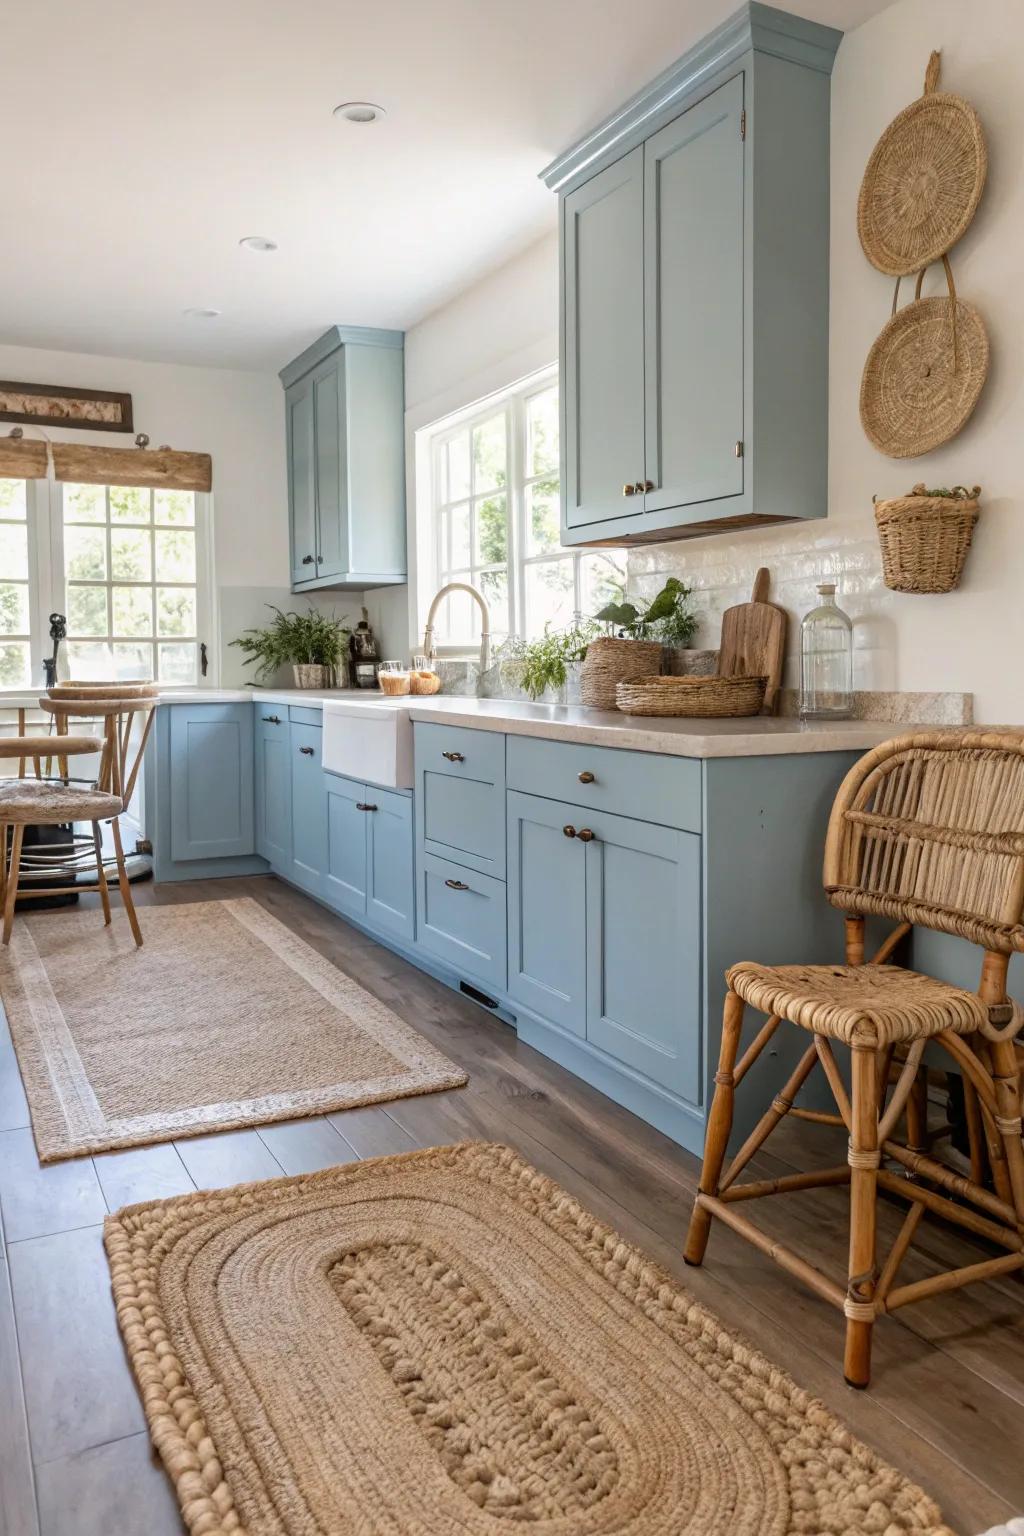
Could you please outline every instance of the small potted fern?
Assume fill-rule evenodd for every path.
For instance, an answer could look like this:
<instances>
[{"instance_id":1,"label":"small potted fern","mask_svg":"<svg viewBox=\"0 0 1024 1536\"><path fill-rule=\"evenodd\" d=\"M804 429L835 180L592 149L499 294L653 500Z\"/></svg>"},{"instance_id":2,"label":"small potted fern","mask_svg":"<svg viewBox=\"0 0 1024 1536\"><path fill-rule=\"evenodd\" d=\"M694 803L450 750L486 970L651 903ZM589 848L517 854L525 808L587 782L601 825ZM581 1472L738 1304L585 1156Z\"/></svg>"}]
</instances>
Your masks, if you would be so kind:
<instances>
[{"instance_id":1,"label":"small potted fern","mask_svg":"<svg viewBox=\"0 0 1024 1536\"><path fill-rule=\"evenodd\" d=\"M677 578L670 577L648 605L642 607L627 601L608 604L595 615L596 619L609 625L617 632L590 641L580 675L580 696L584 705L609 710L616 708L616 684L661 672L663 645L686 646L692 641L698 621L691 607L692 590Z\"/></svg>"},{"instance_id":2,"label":"small potted fern","mask_svg":"<svg viewBox=\"0 0 1024 1536\"><path fill-rule=\"evenodd\" d=\"M301 689L320 689L336 686L345 659L349 630L343 617L330 616L310 607L305 613L284 612L273 605L268 605L275 617L266 628L251 628L229 643L245 652L244 665L256 664L255 682L270 683L282 666L292 665L295 687Z\"/></svg>"}]
</instances>

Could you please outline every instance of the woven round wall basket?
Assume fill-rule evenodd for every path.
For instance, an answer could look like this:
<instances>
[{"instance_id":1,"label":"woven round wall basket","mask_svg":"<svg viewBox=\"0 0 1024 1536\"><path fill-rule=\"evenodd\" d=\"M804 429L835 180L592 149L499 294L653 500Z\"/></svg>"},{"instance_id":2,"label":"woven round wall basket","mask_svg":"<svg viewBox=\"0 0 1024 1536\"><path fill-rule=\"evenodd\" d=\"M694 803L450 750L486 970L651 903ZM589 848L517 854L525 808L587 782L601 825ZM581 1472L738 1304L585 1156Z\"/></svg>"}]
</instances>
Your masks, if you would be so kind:
<instances>
[{"instance_id":1,"label":"woven round wall basket","mask_svg":"<svg viewBox=\"0 0 1024 1536\"><path fill-rule=\"evenodd\" d=\"M580 699L582 704L589 707L611 710L616 708L616 686L619 682L650 674L660 668L662 657L661 643L605 636L590 642L580 670Z\"/></svg>"},{"instance_id":2,"label":"woven round wall basket","mask_svg":"<svg viewBox=\"0 0 1024 1536\"><path fill-rule=\"evenodd\" d=\"M763 705L768 679L764 676L697 677L693 676L673 677L650 676L619 684L616 689L617 709L631 715L707 718L727 718L746 717L759 714Z\"/></svg>"},{"instance_id":3,"label":"woven round wall basket","mask_svg":"<svg viewBox=\"0 0 1024 1536\"><path fill-rule=\"evenodd\" d=\"M874 509L882 555L884 582L890 589L905 593L944 593L954 590L959 583L979 512L980 487L954 487L951 495L929 496L921 483L909 495L875 502Z\"/></svg>"},{"instance_id":4,"label":"woven round wall basket","mask_svg":"<svg viewBox=\"0 0 1024 1536\"><path fill-rule=\"evenodd\" d=\"M989 368L989 343L983 320L974 306L957 297L948 258L942 256L949 292L948 298L920 298L924 272L918 274L914 303L897 310L899 279L894 297L892 317L872 346L865 363L860 392L860 416L865 433L876 448L891 458L908 458L923 455L953 438L963 427L977 404Z\"/></svg>"},{"instance_id":5,"label":"woven round wall basket","mask_svg":"<svg viewBox=\"0 0 1024 1536\"><path fill-rule=\"evenodd\" d=\"M892 276L909 275L942 256L961 238L974 217L986 179L987 153L981 124L975 109L960 96L938 91L940 54L932 52L926 73L924 95L901 112L882 134L868 162L859 195L857 217L858 231L865 254L876 268Z\"/></svg>"}]
</instances>

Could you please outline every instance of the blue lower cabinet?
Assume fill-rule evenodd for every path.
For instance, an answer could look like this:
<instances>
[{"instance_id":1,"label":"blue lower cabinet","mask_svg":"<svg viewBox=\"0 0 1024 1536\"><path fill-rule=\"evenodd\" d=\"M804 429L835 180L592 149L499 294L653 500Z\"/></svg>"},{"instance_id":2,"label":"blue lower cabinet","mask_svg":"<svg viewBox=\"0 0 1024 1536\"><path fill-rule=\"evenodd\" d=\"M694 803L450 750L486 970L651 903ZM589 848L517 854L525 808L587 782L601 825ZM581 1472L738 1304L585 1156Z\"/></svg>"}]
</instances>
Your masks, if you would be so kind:
<instances>
[{"instance_id":1,"label":"blue lower cabinet","mask_svg":"<svg viewBox=\"0 0 1024 1536\"><path fill-rule=\"evenodd\" d=\"M508 838L508 995L544 1018L581 1037L586 1034L586 848L574 835L582 814L578 808L529 794L507 793Z\"/></svg>"},{"instance_id":2,"label":"blue lower cabinet","mask_svg":"<svg viewBox=\"0 0 1024 1536\"><path fill-rule=\"evenodd\" d=\"M365 785L328 772L325 776L327 807L327 860L325 886L325 898L340 911L361 918L365 917L367 885L367 814L362 808L365 803Z\"/></svg>"},{"instance_id":3,"label":"blue lower cabinet","mask_svg":"<svg viewBox=\"0 0 1024 1536\"><path fill-rule=\"evenodd\" d=\"M290 875L294 882L315 895L322 895L327 869L327 828L328 808L325 775L322 768L322 727L293 722L289 726L291 768L292 852Z\"/></svg>"},{"instance_id":4,"label":"blue lower cabinet","mask_svg":"<svg viewBox=\"0 0 1024 1536\"><path fill-rule=\"evenodd\" d=\"M418 863L418 906L417 941L426 952L450 965L459 975L474 979L504 991L507 977L506 887L503 881L422 852Z\"/></svg>"},{"instance_id":5,"label":"blue lower cabinet","mask_svg":"<svg viewBox=\"0 0 1024 1536\"><path fill-rule=\"evenodd\" d=\"M505 736L498 733L429 722L417 722L414 727L416 787L420 846L427 853L501 879L505 878Z\"/></svg>"},{"instance_id":6,"label":"blue lower cabinet","mask_svg":"<svg viewBox=\"0 0 1024 1536\"><path fill-rule=\"evenodd\" d=\"M170 705L169 750L170 851L173 862L214 859L255 853L254 813L254 729L252 705L246 703Z\"/></svg>"},{"instance_id":7,"label":"blue lower cabinet","mask_svg":"<svg viewBox=\"0 0 1024 1536\"><path fill-rule=\"evenodd\" d=\"M414 936L414 911L413 822L411 797L366 785L366 804L372 808L365 813L367 836L366 871L366 922L371 927L411 942Z\"/></svg>"},{"instance_id":8,"label":"blue lower cabinet","mask_svg":"<svg viewBox=\"0 0 1024 1536\"><path fill-rule=\"evenodd\" d=\"M280 708L257 706L255 728L255 839L257 852L267 859L275 871L286 875L292 858L292 824L291 757L288 720Z\"/></svg>"},{"instance_id":9,"label":"blue lower cabinet","mask_svg":"<svg viewBox=\"0 0 1024 1536\"><path fill-rule=\"evenodd\" d=\"M587 813L587 828L593 835L586 843L586 924L587 930L586 1037L589 1043L692 1104L702 1102L701 1031L701 920L700 837L615 815Z\"/></svg>"}]
</instances>

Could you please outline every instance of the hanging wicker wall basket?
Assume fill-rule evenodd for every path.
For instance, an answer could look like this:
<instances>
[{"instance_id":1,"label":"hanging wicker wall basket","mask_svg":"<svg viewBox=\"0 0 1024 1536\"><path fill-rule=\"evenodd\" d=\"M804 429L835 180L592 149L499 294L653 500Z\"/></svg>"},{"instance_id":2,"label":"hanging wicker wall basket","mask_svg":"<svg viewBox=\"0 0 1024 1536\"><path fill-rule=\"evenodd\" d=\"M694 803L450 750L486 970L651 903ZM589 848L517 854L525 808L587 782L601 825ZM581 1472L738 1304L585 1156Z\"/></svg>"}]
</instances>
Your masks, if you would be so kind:
<instances>
[{"instance_id":1,"label":"hanging wicker wall basket","mask_svg":"<svg viewBox=\"0 0 1024 1536\"><path fill-rule=\"evenodd\" d=\"M989 344L984 324L976 307L957 297L948 258L942 257L948 283L948 298L920 298L924 273L918 273L914 302L898 310L899 278L896 285L892 317L870 349L863 373L860 394L860 416L865 433L876 448L893 459L922 456L957 435L973 412L989 370Z\"/></svg>"},{"instance_id":2,"label":"hanging wicker wall basket","mask_svg":"<svg viewBox=\"0 0 1024 1536\"><path fill-rule=\"evenodd\" d=\"M909 495L875 502L875 519L881 547L884 581L890 589L905 593L944 593L954 590L959 584L979 513L980 487L957 486L942 495L927 494L924 484L918 484Z\"/></svg>"},{"instance_id":3,"label":"hanging wicker wall basket","mask_svg":"<svg viewBox=\"0 0 1024 1536\"><path fill-rule=\"evenodd\" d=\"M924 95L901 112L882 134L868 162L858 199L858 233L866 256L876 268L891 276L909 275L944 255L962 236L974 217L986 179L987 153L981 124L975 109L960 96L938 91L940 60L938 52L932 52L926 73Z\"/></svg>"}]
</instances>

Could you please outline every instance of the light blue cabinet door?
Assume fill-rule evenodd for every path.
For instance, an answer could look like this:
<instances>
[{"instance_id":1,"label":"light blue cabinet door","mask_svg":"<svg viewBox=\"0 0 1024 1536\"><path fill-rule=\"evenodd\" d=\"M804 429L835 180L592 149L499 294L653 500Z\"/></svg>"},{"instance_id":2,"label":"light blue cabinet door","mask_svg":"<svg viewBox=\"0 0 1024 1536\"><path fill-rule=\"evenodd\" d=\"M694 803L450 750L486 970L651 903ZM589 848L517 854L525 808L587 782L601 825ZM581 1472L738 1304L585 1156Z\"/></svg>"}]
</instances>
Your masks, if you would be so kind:
<instances>
[{"instance_id":1,"label":"light blue cabinet door","mask_svg":"<svg viewBox=\"0 0 1024 1536\"><path fill-rule=\"evenodd\" d=\"M366 922L382 931L410 941L414 934L414 896L412 798L366 785L366 802L374 809L364 814L367 827L367 855Z\"/></svg>"},{"instance_id":2,"label":"light blue cabinet door","mask_svg":"<svg viewBox=\"0 0 1024 1536\"><path fill-rule=\"evenodd\" d=\"M693 1104L700 1103L702 1074L700 994L700 837L612 815L600 814L586 819L594 838L586 844L587 934L587 1041Z\"/></svg>"},{"instance_id":3,"label":"light blue cabinet door","mask_svg":"<svg viewBox=\"0 0 1024 1536\"><path fill-rule=\"evenodd\" d=\"M646 142L644 154L646 441L646 475L655 487L645 496L647 513L743 494L744 382L744 146L741 127L744 89L742 74L720 87Z\"/></svg>"},{"instance_id":4,"label":"light blue cabinet door","mask_svg":"<svg viewBox=\"0 0 1024 1536\"><path fill-rule=\"evenodd\" d=\"M569 529L643 511L644 494L624 496L624 486L645 480L644 414L643 147L639 147L571 193L563 203L564 312L563 317L563 477L565 521Z\"/></svg>"},{"instance_id":5,"label":"light blue cabinet door","mask_svg":"<svg viewBox=\"0 0 1024 1536\"><path fill-rule=\"evenodd\" d=\"M257 703L255 707L255 839L257 852L267 859L276 871L287 874L291 858L291 768L288 721L282 707Z\"/></svg>"},{"instance_id":6,"label":"light blue cabinet door","mask_svg":"<svg viewBox=\"0 0 1024 1536\"><path fill-rule=\"evenodd\" d=\"M312 574L319 578L339 575L351 569L348 542L348 496L345 428L345 381L344 348L312 373L315 431L315 467L317 538L315 569Z\"/></svg>"},{"instance_id":7,"label":"light blue cabinet door","mask_svg":"<svg viewBox=\"0 0 1024 1536\"><path fill-rule=\"evenodd\" d=\"M286 390L286 425L289 511L291 538L291 574L293 583L308 581L316 577L316 506L314 398L312 380L307 377Z\"/></svg>"},{"instance_id":8,"label":"light blue cabinet door","mask_svg":"<svg viewBox=\"0 0 1024 1536\"><path fill-rule=\"evenodd\" d=\"M254 727L251 703L224 704L170 705L170 764L171 856L174 862L252 854L255 850L254 823Z\"/></svg>"},{"instance_id":9,"label":"light blue cabinet door","mask_svg":"<svg viewBox=\"0 0 1024 1536\"><path fill-rule=\"evenodd\" d=\"M417 721L414 727L415 761L420 847L426 852L501 879L505 877L505 783L506 737L501 733Z\"/></svg>"},{"instance_id":10,"label":"light blue cabinet door","mask_svg":"<svg viewBox=\"0 0 1024 1536\"><path fill-rule=\"evenodd\" d=\"M345 348L345 445L350 513L348 532L349 570L375 578L404 579L407 568L406 543L406 492L404 444L404 353L402 349L348 343Z\"/></svg>"},{"instance_id":11,"label":"light blue cabinet door","mask_svg":"<svg viewBox=\"0 0 1024 1536\"><path fill-rule=\"evenodd\" d=\"M573 835L584 814L578 807L514 791L508 794L508 987L509 995L547 1020L583 1037L586 1030L586 847Z\"/></svg>"},{"instance_id":12,"label":"light blue cabinet door","mask_svg":"<svg viewBox=\"0 0 1024 1536\"><path fill-rule=\"evenodd\" d=\"M368 813L360 808L367 802L365 785L334 774L326 774L327 826L327 868L324 888L326 899L339 910L360 918L365 917L367 905L367 873Z\"/></svg>"},{"instance_id":13,"label":"light blue cabinet door","mask_svg":"<svg viewBox=\"0 0 1024 1536\"><path fill-rule=\"evenodd\" d=\"M327 795L322 763L322 727L292 721L289 728L290 736L292 818L292 846L291 879L314 895L322 894L327 866Z\"/></svg>"},{"instance_id":14,"label":"light blue cabinet door","mask_svg":"<svg viewBox=\"0 0 1024 1536\"><path fill-rule=\"evenodd\" d=\"M507 973L506 884L476 871L421 853L418 862L417 942L430 953L452 966L459 975L475 978L504 991Z\"/></svg>"}]
</instances>

